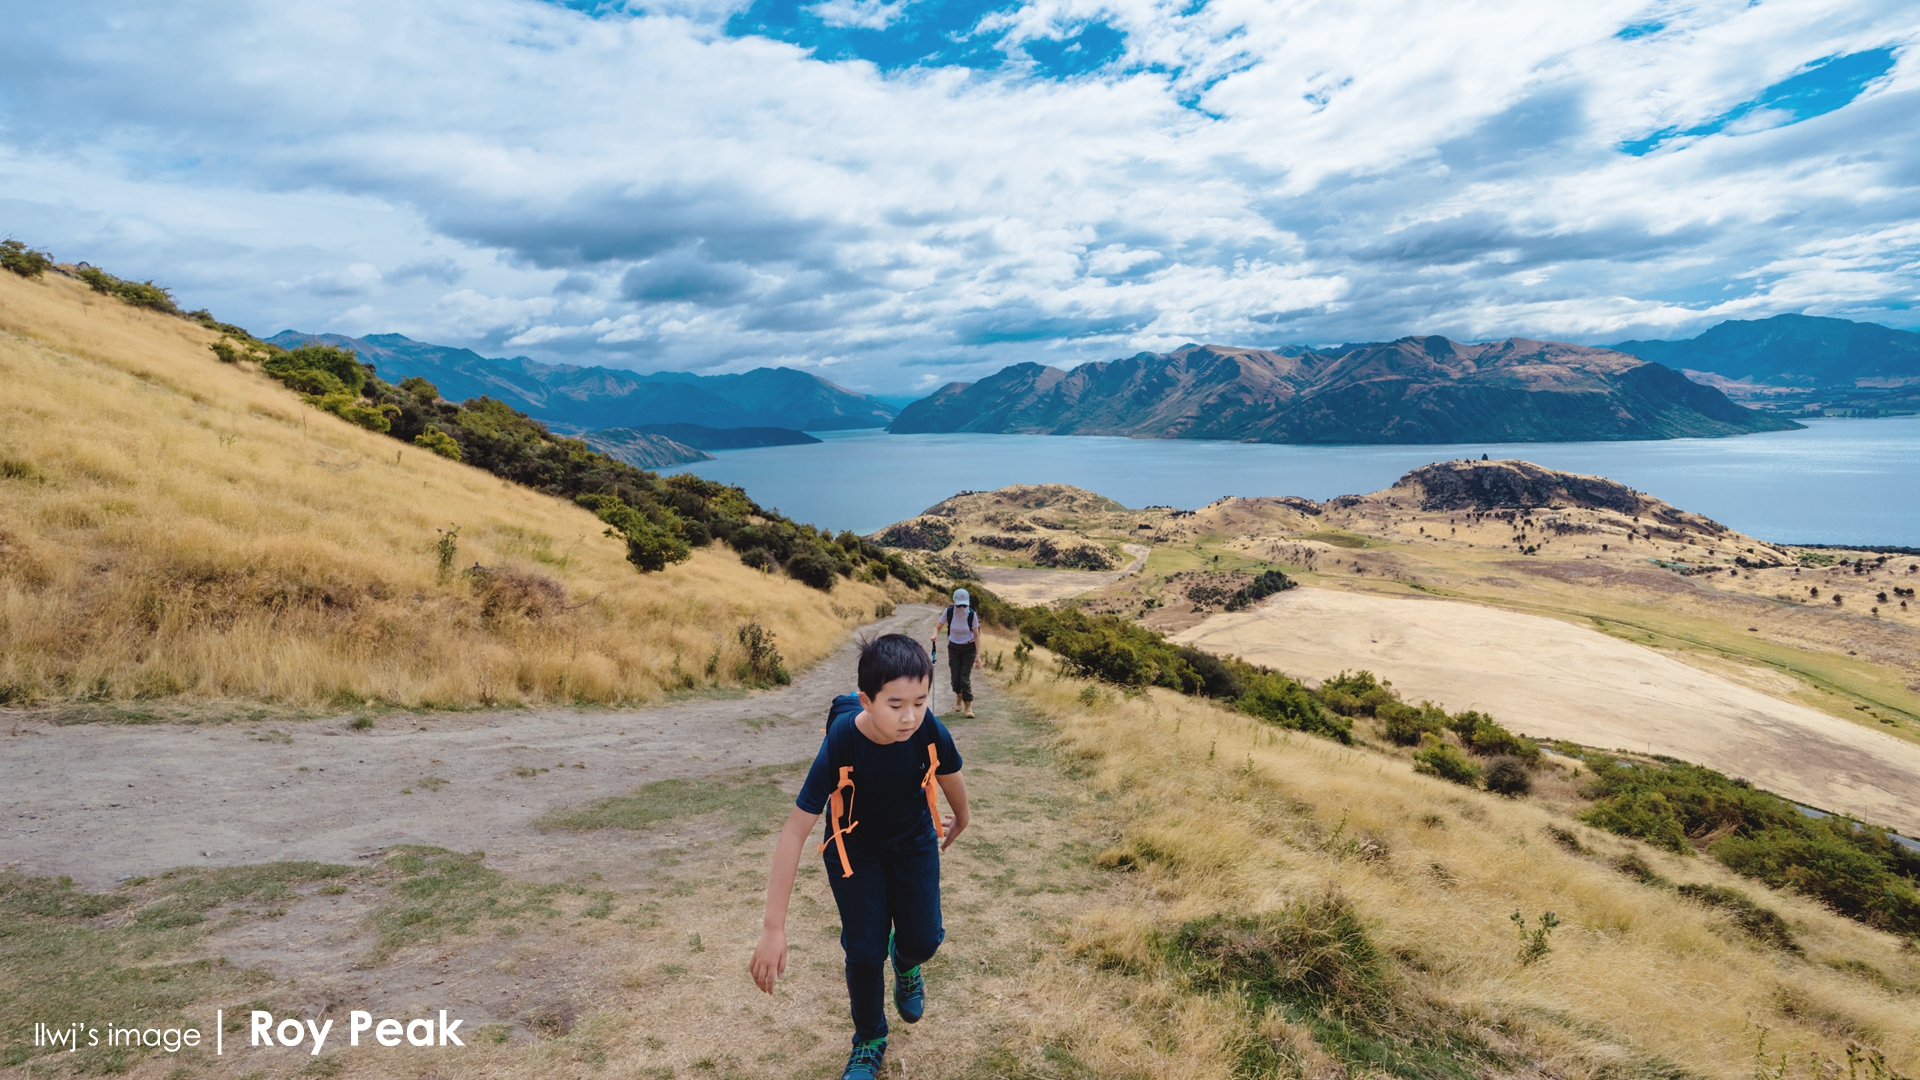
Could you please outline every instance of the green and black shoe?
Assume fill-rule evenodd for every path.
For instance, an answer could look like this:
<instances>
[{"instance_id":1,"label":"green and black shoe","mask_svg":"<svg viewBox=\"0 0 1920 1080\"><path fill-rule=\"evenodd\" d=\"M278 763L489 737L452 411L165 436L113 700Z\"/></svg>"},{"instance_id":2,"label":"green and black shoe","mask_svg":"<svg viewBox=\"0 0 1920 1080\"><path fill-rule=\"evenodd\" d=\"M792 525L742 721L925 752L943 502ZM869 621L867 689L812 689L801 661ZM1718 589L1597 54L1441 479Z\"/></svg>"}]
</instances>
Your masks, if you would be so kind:
<instances>
[{"instance_id":1,"label":"green and black shoe","mask_svg":"<svg viewBox=\"0 0 1920 1080\"><path fill-rule=\"evenodd\" d=\"M898 1013L903 1021L910 1024L918 1021L924 1013L924 981L919 964L905 972L899 968L893 946L892 936L890 935L889 954L894 961L893 965L895 977L894 1000Z\"/></svg>"},{"instance_id":2,"label":"green and black shoe","mask_svg":"<svg viewBox=\"0 0 1920 1080\"><path fill-rule=\"evenodd\" d=\"M855 1044L841 1080L875 1080L879 1075L883 1061L886 1047L886 1040L881 1038Z\"/></svg>"}]
</instances>

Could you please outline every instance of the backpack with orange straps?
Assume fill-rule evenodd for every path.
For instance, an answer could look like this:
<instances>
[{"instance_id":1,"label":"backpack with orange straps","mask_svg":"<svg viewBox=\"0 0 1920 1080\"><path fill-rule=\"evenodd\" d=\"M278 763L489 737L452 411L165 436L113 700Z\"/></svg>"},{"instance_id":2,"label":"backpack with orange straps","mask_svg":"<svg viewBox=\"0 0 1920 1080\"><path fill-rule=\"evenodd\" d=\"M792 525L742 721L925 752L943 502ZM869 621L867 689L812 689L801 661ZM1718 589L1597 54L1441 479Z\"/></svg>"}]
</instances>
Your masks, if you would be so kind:
<instances>
[{"instance_id":1,"label":"backpack with orange straps","mask_svg":"<svg viewBox=\"0 0 1920 1080\"><path fill-rule=\"evenodd\" d=\"M843 869L843 877L854 876L843 838L859 824L852 816L855 785L852 778L853 765L839 767L838 783L828 797L827 830L817 852L824 853L830 844L835 847ZM936 835L944 841L946 833L939 811L937 773L939 762L933 724L924 721L911 739L914 744L924 748L928 764L921 785L926 797ZM850 724L861 709L857 694L846 694L835 698L830 706L825 734L831 731L833 723L844 716Z\"/></svg>"}]
</instances>

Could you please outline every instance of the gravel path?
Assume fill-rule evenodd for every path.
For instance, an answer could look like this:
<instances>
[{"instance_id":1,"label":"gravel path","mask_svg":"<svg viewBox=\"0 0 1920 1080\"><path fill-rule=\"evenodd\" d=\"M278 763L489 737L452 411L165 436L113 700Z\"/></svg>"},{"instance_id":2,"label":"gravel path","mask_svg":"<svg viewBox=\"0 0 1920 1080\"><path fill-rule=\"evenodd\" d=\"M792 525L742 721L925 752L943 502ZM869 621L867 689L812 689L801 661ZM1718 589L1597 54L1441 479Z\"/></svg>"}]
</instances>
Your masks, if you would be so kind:
<instances>
[{"instance_id":1,"label":"gravel path","mask_svg":"<svg viewBox=\"0 0 1920 1080\"><path fill-rule=\"evenodd\" d=\"M551 808L626 791L644 782L810 759L830 697L852 689L856 646L850 641L785 688L732 698L709 697L631 711L553 709L451 714L390 714L371 731L353 731L345 719L214 726L85 724L61 727L0 713L0 730L8 730L0 764L0 866L35 874L67 874L90 888L183 865L224 866L293 859L348 862L389 845L407 843L486 852L490 866L528 874L565 860L575 840L534 831L529 822ZM892 617L865 627L864 633L903 631L924 639L936 609L904 604Z\"/></svg>"}]
</instances>

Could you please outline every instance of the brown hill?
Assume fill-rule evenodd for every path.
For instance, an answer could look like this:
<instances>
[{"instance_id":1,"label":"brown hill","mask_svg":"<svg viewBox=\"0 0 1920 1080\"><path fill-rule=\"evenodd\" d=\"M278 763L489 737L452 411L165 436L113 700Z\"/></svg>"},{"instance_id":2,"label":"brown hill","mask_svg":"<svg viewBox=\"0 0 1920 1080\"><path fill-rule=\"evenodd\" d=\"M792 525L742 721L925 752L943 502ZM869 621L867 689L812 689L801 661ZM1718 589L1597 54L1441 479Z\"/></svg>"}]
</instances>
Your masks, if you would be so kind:
<instances>
[{"instance_id":1,"label":"brown hill","mask_svg":"<svg viewBox=\"0 0 1920 1080\"><path fill-rule=\"evenodd\" d=\"M1068 371L1030 363L1015 365L974 384L953 383L903 411L889 430L900 433L952 431L1221 439L1287 443L1437 443L1482 440L1560 441L1722 436L1794 427L1791 421L1741 408L1717 390L1691 382L1674 370L1621 353L1567 344L1519 339L1467 345L1441 337L1410 337L1391 342L1286 352L1194 344L1164 355L1144 353L1122 360L1085 364Z\"/></svg>"}]
</instances>

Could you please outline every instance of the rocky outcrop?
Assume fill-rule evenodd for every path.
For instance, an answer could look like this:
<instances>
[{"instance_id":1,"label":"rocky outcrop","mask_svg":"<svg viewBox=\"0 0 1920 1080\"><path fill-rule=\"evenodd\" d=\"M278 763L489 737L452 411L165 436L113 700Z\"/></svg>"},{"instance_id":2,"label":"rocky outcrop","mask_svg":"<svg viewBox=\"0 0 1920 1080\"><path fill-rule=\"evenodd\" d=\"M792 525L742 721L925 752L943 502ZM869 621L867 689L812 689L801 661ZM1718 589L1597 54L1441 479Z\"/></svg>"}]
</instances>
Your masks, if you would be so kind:
<instances>
[{"instance_id":1,"label":"rocky outcrop","mask_svg":"<svg viewBox=\"0 0 1920 1080\"><path fill-rule=\"evenodd\" d=\"M1573 508L1606 510L1712 534L1724 532L1725 527L1705 517L1680 510L1663 501L1606 478L1563 472L1522 460L1476 461L1439 462L1407 473L1381 495L1407 501L1424 511L1485 512L1510 509L1558 509ZM1367 497L1345 497L1331 505L1355 505Z\"/></svg>"}]
</instances>

